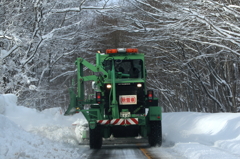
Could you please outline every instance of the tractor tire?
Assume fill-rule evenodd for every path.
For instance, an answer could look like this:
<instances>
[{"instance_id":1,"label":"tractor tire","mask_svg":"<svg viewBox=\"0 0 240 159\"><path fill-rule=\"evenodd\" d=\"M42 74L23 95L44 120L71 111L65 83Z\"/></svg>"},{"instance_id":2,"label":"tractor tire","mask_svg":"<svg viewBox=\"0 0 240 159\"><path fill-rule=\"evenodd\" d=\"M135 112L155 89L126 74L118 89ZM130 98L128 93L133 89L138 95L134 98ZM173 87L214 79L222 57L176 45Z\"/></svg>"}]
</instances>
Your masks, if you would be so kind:
<instances>
[{"instance_id":1,"label":"tractor tire","mask_svg":"<svg viewBox=\"0 0 240 159\"><path fill-rule=\"evenodd\" d=\"M150 132L148 136L148 141L150 146L159 146L159 148L162 144L162 130L161 121L151 121L149 122L150 128Z\"/></svg>"},{"instance_id":2,"label":"tractor tire","mask_svg":"<svg viewBox=\"0 0 240 159\"><path fill-rule=\"evenodd\" d=\"M90 129L89 134L89 139L90 149L100 149L102 145L102 141L101 128L98 124L95 129Z\"/></svg>"}]
</instances>

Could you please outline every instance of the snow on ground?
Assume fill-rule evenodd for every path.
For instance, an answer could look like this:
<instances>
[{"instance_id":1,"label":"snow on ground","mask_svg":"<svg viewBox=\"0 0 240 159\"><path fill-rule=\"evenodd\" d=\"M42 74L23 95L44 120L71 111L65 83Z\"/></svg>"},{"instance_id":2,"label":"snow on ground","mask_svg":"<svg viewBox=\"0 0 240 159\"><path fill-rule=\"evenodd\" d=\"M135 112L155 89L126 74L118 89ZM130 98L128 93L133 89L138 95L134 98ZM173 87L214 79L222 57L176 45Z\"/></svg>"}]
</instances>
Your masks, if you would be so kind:
<instances>
[{"instance_id":1,"label":"snow on ground","mask_svg":"<svg viewBox=\"0 0 240 159\"><path fill-rule=\"evenodd\" d=\"M216 159L214 158L223 159L235 159L240 158L240 113L214 113L216 114L208 113L178 112L180 113L163 113L163 135L165 142L165 146L162 151L167 150L181 155L182 157L192 159L192 158L196 159L200 158L205 159ZM150 151L155 151L156 148L154 148Z\"/></svg>"},{"instance_id":2,"label":"snow on ground","mask_svg":"<svg viewBox=\"0 0 240 159\"><path fill-rule=\"evenodd\" d=\"M83 129L82 125L86 122L82 116L83 115L73 116L67 117L62 115L61 110L57 108L48 109L41 112L39 112L36 110L21 106L16 106L17 99L16 95L8 94L6 95L0 95L0 158L2 159L29 158L33 159L54 158L60 158L67 159L78 158L79 154L77 153L79 141L81 141L79 137L79 132L75 132L75 128L71 124L76 121L81 124L76 130L81 130Z\"/></svg>"},{"instance_id":3,"label":"snow on ground","mask_svg":"<svg viewBox=\"0 0 240 159\"><path fill-rule=\"evenodd\" d=\"M79 145L81 133L84 128L83 125L87 123L83 116L79 114L72 116L63 116L60 108L47 109L41 112L25 107L16 105L17 97L11 94L6 95L0 95L0 158L8 159L23 158L79 158ZM205 113L181 112L179 113L163 113L163 119L162 123L163 127L163 137L164 139L163 146L159 148L158 147L147 149L152 153L162 158L173 158L172 155L176 158L199 159L211 159L216 158L220 159L224 158L228 159L232 158L240 158L240 113L214 113L216 114ZM73 123L77 124L74 128Z\"/></svg>"}]
</instances>

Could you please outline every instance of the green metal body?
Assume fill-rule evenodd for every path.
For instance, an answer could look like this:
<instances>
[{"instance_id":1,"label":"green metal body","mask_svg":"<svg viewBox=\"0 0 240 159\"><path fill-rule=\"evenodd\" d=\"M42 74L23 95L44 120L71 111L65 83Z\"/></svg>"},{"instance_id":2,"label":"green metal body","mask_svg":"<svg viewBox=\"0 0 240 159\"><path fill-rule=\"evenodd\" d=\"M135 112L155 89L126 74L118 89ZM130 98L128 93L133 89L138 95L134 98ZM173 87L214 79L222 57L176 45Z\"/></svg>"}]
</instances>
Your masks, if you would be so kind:
<instances>
[{"instance_id":1,"label":"green metal body","mask_svg":"<svg viewBox=\"0 0 240 159\"><path fill-rule=\"evenodd\" d=\"M104 54L96 53L96 65L94 65L81 58L78 58L75 63L77 67L77 91L70 87L70 103L65 115L70 115L81 112L85 117L89 124L90 129L95 129L96 125L101 125L101 131L102 137L107 138L113 135L116 137L131 137L140 135L143 137L147 137L150 131L149 126L149 121L161 121L162 117L161 112L161 108L158 104L158 99L156 98L149 100L147 95L146 80L146 71L144 54L138 53L126 53ZM94 91L100 92L102 97L100 103L97 103L95 97L89 99L85 97L84 81L93 81L96 88ZM117 67L122 65L127 69L137 70L132 66L134 65L138 67L138 77L131 77L132 73L125 73L117 71ZM83 67L86 67L97 75L84 76ZM122 103L129 100L133 101L137 100L136 104L126 105L120 103ZM128 124L129 119L138 120L133 124ZM135 131L135 133L123 134L118 132L124 132L126 131ZM110 89L105 87L108 84L112 85ZM136 84L142 84L142 87L138 88ZM123 116L124 112L129 113L128 116ZM116 121L123 122L120 124L116 123ZM86 104L90 108L85 109Z\"/></svg>"}]
</instances>

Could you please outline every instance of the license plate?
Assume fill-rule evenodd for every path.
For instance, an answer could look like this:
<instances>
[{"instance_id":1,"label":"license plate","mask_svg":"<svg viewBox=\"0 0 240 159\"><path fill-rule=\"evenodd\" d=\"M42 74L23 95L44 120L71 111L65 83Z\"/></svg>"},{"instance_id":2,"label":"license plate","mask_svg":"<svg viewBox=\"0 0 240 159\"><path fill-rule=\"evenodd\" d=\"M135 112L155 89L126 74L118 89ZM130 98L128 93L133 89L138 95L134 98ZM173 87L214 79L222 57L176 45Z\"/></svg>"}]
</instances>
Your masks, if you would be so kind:
<instances>
[{"instance_id":1,"label":"license plate","mask_svg":"<svg viewBox=\"0 0 240 159\"><path fill-rule=\"evenodd\" d=\"M119 104L122 105L126 105L137 104L137 95L120 95L119 98Z\"/></svg>"},{"instance_id":2,"label":"license plate","mask_svg":"<svg viewBox=\"0 0 240 159\"><path fill-rule=\"evenodd\" d=\"M125 117L123 118L130 117L130 112L120 112L120 117Z\"/></svg>"}]
</instances>

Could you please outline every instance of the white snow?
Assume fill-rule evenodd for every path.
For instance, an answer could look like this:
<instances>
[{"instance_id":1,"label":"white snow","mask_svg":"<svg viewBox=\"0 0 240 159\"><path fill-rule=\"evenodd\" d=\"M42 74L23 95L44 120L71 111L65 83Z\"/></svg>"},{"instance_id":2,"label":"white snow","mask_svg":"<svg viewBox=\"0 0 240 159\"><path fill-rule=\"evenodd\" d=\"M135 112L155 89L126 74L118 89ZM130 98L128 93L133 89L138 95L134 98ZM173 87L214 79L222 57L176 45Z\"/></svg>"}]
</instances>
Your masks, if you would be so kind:
<instances>
[{"instance_id":1,"label":"white snow","mask_svg":"<svg viewBox=\"0 0 240 159\"><path fill-rule=\"evenodd\" d=\"M70 159L79 157L78 150L78 145L81 140L79 136L81 130L81 125L78 124L78 129L75 130L76 125L71 124L77 120L81 124L87 123L81 115L67 117L62 115L61 109L57 108L53 108L49 109L39 112L36 110L21 106L16 106L17 98L14 94L7 94L5 95L0 95L0 110L2 110L0 116L0 158L2 159L29 158L33 159L34 158L38 159L49 158L61 158L65 159L68 158ZM80 130L76 132L76 130Z\"/></svg>"},{"instance_id":2,"label":"white snow","mask_svg":"<svg viewBox=\"0 0 240 159\"><path fill-rule=\"evenodd\" d=\"M171 145L167 149L181 155L182 157L192 159L190 158L198 159L202 158L206 159L214 159L212 158L224 159L222 158L229 159L240 158L240 113L205 113L183 112L177 113L163 113L163 137L167 144Z\"/></svg>"},{"instance_id":3,"label":"white snow","mask_svg":"<svg viewBox=\"0 0 240 159\"><path fill-rule=\"evenodd\" d=\"M84 128L83 125L87 123L83 116L79 114L72 116L63 116L63 113L60 108L55 108L47 109L41 112L25 107L16 105L17 97L12 94L7 94L3 95L0 95L0 158L8 159L23 158L77 158L81 157L79 153L80 149L79 142L81 142L81 133ZM166 158L209 159L215 158L222 159L224 158L229 159L240 158L240 113L205 113L181 112L179 113L163 113L163 119L162 123L163 127L163 135L164 141L162 147L149 148L150 153L158 156L162 158Z\"/></svg>"},{"instance_id":4,"label":"white snow","mask_svg":"<svg viewBox=\"0 0 240 159\"><path fill-rule=\"evenodd\" d=\"M30 85L29 88L31 90L36 90L37 87L34 85ZM28 83L30 83L29 81Z\"/></svg>"}]
</instances>

